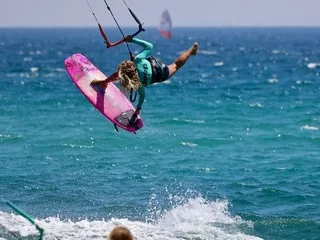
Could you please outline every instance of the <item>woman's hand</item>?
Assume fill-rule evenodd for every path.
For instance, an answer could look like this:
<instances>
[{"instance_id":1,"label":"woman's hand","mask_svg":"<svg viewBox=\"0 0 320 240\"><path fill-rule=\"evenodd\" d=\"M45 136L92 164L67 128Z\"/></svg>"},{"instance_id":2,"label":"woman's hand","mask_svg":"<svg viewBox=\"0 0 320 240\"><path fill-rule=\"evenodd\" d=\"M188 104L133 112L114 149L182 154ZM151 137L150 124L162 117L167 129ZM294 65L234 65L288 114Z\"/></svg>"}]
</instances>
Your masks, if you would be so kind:
<instances>
[{"instance_id":1,"label":"woman's hand","mask_svg":"<svg viewBox=\"0 0 320 240\"><path fill-rule=\"evenodd\" d=\"M133 37L131 36L133 35L129 35L127 36L123 39L127 42L132 42Z\"/></svg>"},{"instance_id":2,"label":"woman's hand","mask_svg":"<svg viewBox=\"0 0 320 240\"><path fill-rule=\"evenodd\" d=\"M134 114L139 115L140 115L140 109L136 109L134 113Z\"/></svg>"},{"instance_id":3,"label":"woman's hand","mask_svg":"<svg viewBox=\"0 0 320 240\"><path fill-rule=\"evenodd\" d=\"M128 127L129 126L134 126L135 122L136 122L137 118L140 113L141 108L137 108L133 114L130 120L129 121Z\"/></svg>"}]
</instances>

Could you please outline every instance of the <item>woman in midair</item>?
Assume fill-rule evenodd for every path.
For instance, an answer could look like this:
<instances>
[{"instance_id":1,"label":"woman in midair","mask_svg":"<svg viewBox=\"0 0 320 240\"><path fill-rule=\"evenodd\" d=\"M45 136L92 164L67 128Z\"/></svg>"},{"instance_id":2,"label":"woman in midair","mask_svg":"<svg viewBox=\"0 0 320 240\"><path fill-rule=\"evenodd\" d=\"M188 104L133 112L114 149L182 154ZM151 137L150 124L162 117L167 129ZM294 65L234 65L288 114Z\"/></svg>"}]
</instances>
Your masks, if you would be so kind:
<instances>
[{"instance_id":1,"label":"woman in midair","mask_svg":"<svg viewBox=\"0 0 320 240\"><path fill-rule=\"evenodd\" d=\"M101 80L93 80L92 83L97 84L105 88L107 87L107 83L118 80L120 81L120 87L127 91L136 90L139 95L139 100L137 105L136 110L131 121L131 125L135 120L135 119L140 113L145 97L145 87L152 84L162 82L168 79L172 76L184 65L191 55L197 55L198 44L196 42L186 51L179 56L172 64L168 65L165 64L160 60L150 55L153 47L152 43L136 38L134 38L130 35L123 39L128 42L136 43L144 48L139 54L134 57L133 61L126 60L120 63L118 67L118 72L112 74L109 78Z\"/></svg>"}]
</instances>

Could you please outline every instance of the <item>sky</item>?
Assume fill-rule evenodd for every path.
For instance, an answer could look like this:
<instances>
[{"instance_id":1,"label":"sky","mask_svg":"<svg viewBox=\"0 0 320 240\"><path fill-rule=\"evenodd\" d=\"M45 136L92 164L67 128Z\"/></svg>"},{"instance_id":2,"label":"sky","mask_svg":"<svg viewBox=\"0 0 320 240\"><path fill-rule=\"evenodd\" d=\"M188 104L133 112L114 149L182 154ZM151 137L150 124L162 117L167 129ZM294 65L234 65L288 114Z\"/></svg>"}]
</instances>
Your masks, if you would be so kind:
<instances>
[{"instance_id":1,"label":"sky","mask_svg":"<svg viewBox=\"0 0 320 240\"><path fill-rule=\"evenodd\" d=\"M173 25L177 27L192 26L320 26L320 0L126 0L127 4L144 24L147 27L158 26L161 13L164 9L168 9L172 17ZM67 27L96 26L96 23L90 10L85 0L0 0L0 27ZM121 26L136 26L136 24L121 0L107 0L108 3L116 18ZM88 0L90 3L101 25L108 27L112 27L116 26L103 0Z\"/></svg>"}]
</instances>

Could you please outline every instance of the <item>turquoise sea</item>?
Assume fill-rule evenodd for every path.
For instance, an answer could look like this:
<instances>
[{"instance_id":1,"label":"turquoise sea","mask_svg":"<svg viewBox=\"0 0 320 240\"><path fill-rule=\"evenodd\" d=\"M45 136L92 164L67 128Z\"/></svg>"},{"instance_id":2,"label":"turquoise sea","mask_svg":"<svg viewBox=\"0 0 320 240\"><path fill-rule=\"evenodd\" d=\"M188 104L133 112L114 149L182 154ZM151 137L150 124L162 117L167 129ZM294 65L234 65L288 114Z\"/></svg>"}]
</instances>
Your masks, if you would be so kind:
<instances>
[{"instance_id":1,"label":"turquoise sea","mask_svg":"<svg viewBox=\"0 0 320 240\"><path fill-rule=\"evenodd\" d=\"M189 48L196 40L199 44L198 56L193 57L170 81L148 87L142 113L144 126L136 135L121 130L116 133L112 124L89 103L72 82L64 68L63 60L74 53L82 53L108 76L115 71L119 62L129 57L124 44L107 50L97 28L3 29L0 33L0 199L0 239L37 239L37 231L32 225L6 205L4 201L10 201L29 213L45 231L45 240L77 240L105 239L112 228L120 224L128 227L139 240L283 239L295 240L320 238L320 28L186 28L174 29L172 40L163 39L155 29L149 28L139 37L154 43L153 54L169 64L183 51ZM108 36L114 42L121 36L116 28L104 28ZM125 28L125 34L133 33L136 28ZM137 53L141 48L132 45L133 52Z\"/></svg>"}]
</instances>

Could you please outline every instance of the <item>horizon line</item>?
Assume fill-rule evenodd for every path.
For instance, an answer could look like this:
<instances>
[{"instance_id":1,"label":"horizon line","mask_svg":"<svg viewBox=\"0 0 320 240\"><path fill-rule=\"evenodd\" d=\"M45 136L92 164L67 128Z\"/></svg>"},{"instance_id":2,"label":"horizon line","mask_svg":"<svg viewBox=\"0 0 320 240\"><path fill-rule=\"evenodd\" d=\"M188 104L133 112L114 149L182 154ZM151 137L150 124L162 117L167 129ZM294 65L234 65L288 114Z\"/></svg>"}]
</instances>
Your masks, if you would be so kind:
<instances>
[{"instance_id":1,"label":"horizon line","mask_svg":"<svg viewBox=\"0 0 320 240\"><path fill-rule=\"evenodd\" d=\"M214 26L202 25L194 26L190 25L192 26L177 26L173 27L173 29L186 28L320 28L320 25L212 25ZM21 25L5 26L1 26L0 24L0 28L95 28L98 26L94 25L59 25L55 26L51 25L31 25L25 26ZM122 26L122 28L137 28L137 26ZM117 26L101 26L104 28L117 28ZM148 26L144 28L158 28L158 26Z\"/></svg>"}]
</instances>

